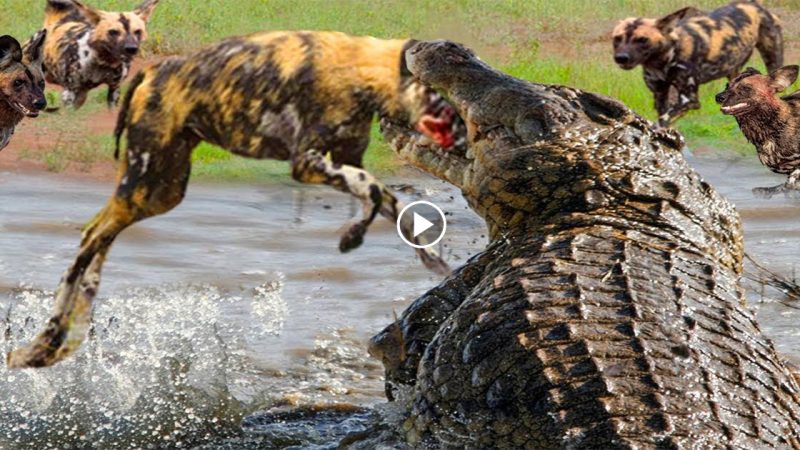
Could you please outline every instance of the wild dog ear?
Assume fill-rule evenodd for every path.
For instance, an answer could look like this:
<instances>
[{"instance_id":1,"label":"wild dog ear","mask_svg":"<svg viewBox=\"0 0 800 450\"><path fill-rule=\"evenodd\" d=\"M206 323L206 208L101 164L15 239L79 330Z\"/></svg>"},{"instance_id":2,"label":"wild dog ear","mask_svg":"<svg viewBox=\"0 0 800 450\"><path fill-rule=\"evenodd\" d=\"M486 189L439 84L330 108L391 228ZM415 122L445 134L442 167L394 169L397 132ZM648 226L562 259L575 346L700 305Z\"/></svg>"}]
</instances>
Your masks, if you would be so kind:
<instances>
[{"instance_id":1,"label":"wild dog ear","mask_svg":"<svg viewBox=\"0 0 800 450\"><path fill-rule=\"evenodd\" d=\"M769 74L771 85L775 90L775 92L781 92L793 84L797 80L800 69L798 65L789 65L776 70Z\"/></svg>"},{"instance_id":2,"label":"wild dog ear","mask_svg":"<svg viewBox=\"0 0 800 450\"><path fill-rule=\"evenodd\" d=\"M25 46L23 52L23 61L27 64L37 66L41 68L44 60L44 53L43 49L47 31L43 28L33 36Z\"/></svg>"},{"instance_id":3,"label":"wild dog ear","mask_svg":"<svg viewBox=\"0 0 800 450\"><path fill-rule=\"evenodd\" d=\"M655 26L664 34L669 34L681 20L699 15L702 15L702 11L693 7L685 7L657 20Z\"/></svg>"},{"instance_id":4,"label":"wild dog ear","mask_svg":"<svg viewBox=\"0 0 800 450\"><path fill-rule=\"evenodd\" d=\"M147 22L155 8L159 2L159 0L146 0L134 10L134 13L138 15L143 21Z\"/></svg>"},{"instance_id":5,"label":"wild dog ear","mask_svg":"<svg viewBox=\"0 0 800 450\"><path fill-rule=\"evenodd\" d=\"M0 36L0 69L6 68L13 63L22 61L22 50L18 41L14 38L8 35Z\"/></svg>"},{"instance_id":6,"label":"wild dog ear","mask_svg":"<svg viewBox=\"0 0 800 450\"><path fill-rule=\"evenodd\" d=\"M78 0L72 0L72 2L78 9L85 18L89 20L92 25L97 25L102 18L100 11L92 7L85 4Z\"/></svg>"}]
</instances>

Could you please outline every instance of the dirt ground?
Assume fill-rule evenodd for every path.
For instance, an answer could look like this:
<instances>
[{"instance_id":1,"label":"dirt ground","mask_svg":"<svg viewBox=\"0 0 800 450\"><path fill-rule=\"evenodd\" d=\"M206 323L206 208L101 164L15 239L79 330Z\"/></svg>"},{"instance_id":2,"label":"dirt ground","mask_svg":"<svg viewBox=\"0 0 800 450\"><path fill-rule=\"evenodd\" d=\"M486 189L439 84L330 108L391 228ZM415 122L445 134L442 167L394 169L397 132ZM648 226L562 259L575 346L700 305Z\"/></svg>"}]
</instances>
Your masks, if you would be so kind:
<instances>
[{"instance_id":1,"label":"dirt ground","mask_svg":"<svg viewBox=\"0 0 800 450\"><path fill-rule=\"evenodd\" d=\"M61 110L51 113L42 113L39 118L23 120L16 129L10 144L0 154L0 171L31 172L44 171L57 172L66 176L99 180L109 180L114 178L116 171L116 164L113 158L114 149L110 139L117 120L117 109L109 110L103 106L99 107L85 106L86 111L81 110L77 112ZM135 61L132 66L131 75L136 73L141 69L164 58L150 57ZM73 155L69 158L55 159L54 156L64 152L84 152L84 157ZM46 92L55 92L60 99L60 86L47 84ZM105 92L105 86L97 89Z\"/></svg>"}]
</instances>

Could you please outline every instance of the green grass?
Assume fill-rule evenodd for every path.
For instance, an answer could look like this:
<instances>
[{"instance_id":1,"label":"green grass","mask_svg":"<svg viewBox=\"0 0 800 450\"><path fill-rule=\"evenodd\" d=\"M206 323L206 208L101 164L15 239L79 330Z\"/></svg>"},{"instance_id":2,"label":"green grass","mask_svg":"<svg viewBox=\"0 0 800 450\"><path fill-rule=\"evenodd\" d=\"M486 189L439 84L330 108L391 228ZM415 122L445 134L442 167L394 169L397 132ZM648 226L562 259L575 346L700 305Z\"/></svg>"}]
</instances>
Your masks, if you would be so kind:
<instances>
[{"instance_id":1,"label":"green grass","mask_svg":"<svg viewBox=\"0 0 800 450\"><path fill-rule=\"evenodd\" d=\"M588 21L611 20L631 15L659 15L687 5L684 0L388 0L233 0L162 0L150 25L151 42L148 47L163 49L185 49L216 40L223 36L246 33L264 29L333 29L382 37L416 36L421 37L456 37L474 34L504 34L505 21L521 21L532 26L535 33L581 26ZM0 30L18 37L29 36L41 23L45 0L6 0L3 7L4 13L0 18ZM89 4L108 11L132 10L140 2L129 0L84 0ZM710 9L721 4L719 0L694 0L692 5ZM798 0L768 0L769 6L797 7Z\"/></svg>"},{"instance_id":2,"label":"green grass","mask_svg":"<svg viewBox=\"0 0 800 450\"><path fill-rule=\"evenodd\" d=\"M145 46L145 54L168 54L188 51L226 36L268 29L331 29L380 37L446 38L462 42L472 47L488 62L516 76L536 82L564 84L616 97L647 118L655 119L652 96L645 86L639 69L626 72L615 67L611 59L608 33L618 19L629 16L658 16L686 6L685 0L305 0L162 0L149 26L150 37ZM676 124L686 137L689 148L710 147L739 152L753 152L752 147L745 141L732 118L721 115L712 97L724 87L724 80L701 87L702 109L689 114ZM288 176L289 168L285 162L247 160L204 144L194 152L193 174L205 178L247 180ZM0 30L23 39L34 32L42 23L44 0L6 0L0 20ZM364 165L374 172L388 171L399 164L373 127L373 139ZM84 0L92 5L108 10L130 10L139 3L134 0ZM785 14L800 11L800 0L767 0L767 6ZM800 39L800 28L785 20L785 39L789 41ZM724 0L692 0L694 6L710 10ZM106 93L103 88L92 94L90 104L102 105ZM763 69L759 57L754 58L755 65ZM54 155L53 167L62 163Z\"/></svg>"}]
</instances>

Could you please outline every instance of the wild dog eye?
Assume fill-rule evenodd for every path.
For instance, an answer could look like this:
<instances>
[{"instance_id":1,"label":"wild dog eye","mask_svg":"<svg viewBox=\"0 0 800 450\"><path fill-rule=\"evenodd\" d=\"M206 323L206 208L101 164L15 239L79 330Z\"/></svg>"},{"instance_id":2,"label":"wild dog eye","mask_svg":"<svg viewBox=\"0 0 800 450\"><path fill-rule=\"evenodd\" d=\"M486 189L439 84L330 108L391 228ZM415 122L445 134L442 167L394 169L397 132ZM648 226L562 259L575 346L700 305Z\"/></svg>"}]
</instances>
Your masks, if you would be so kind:
<instances>
[{"instance_id":1,"label":"wild dog eye","mask_svg":"<svg viewBox=\"0 0 800 450\"><path fill-rule=\"evenodd\" d=\"M40 80L38 84L39 88L44 89L45 87L45 82L44 80Z\"/></svg>"},{"instance_id":2,"label":"wild dog eye","mask_svg":"<svg viewBox=\"0 0 800 450\"><path fill-rule=\"evenodd\" d=\"M141 39L142 33L142 31L140 30L136 30L134 33L134 35L138 38L136 39Z\"/></svg>"},{"instance_id":3,"label":"wild dog eye","mask_svg":"<svg viewBox=\"0 0 800 450\"><path fill-rule=\"evenodd\" d=\"M613 37L613 42L616 43L620 43L622 41L622 37L618 35Z\"/></svg>"},{"instance_id":4,"label":"wild dog eye","mask_svg":"<svg viewBox=\"0 0 800 450\"><path fill-rule=\"evenodd\" d=\"M113 38L119 37L121 33L117 30L115 29L111 29L113 30L109 30L109 36Z\"/></svg>"},{"instance_id":5,"label":"wild dog eye","mask_svg":"<svg viewBox=\"0 0 800 450\"><path fill-rule=\"evenodd\" d=\"M14 88L18 90L25 86L25 81L21 79L16 79L13 84Z\"/></svg>"},{"instance_id":6,"label":"wild dog eye","mask_svg":"<svg viewBox=\"0 0 800 450\"><path fill-rule=\"evenodd\" d=\"M633 42L637 44L645 44L649 42L649 40L645 37L638 37L634 39Z\"/></svg>"}]
</instances>

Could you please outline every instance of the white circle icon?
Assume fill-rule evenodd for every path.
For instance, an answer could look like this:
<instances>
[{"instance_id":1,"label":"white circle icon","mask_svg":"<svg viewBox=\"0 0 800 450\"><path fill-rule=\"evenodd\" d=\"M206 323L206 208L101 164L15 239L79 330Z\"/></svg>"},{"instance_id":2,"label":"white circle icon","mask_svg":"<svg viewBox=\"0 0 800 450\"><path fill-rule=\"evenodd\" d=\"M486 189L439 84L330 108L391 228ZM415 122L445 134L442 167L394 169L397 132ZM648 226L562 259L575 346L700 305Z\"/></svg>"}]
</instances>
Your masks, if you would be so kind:
<instances>
[{"instance_id":1,"label":"white circle icon","mask_svg":"<svg viewBox=\"0 0 800 450\"><path fill-rule=\"evenodd\" d=\"M396 225L398 234L405 243L414 248L421 249L427 248L438 244L444 236L446 231L447 225L445 216L443 212L439 207L428 201L415 201L405 206L398 216ZM430 231L435 231L439 229L438 233L433 241L421 244L416 242L418 237ZM403 220L406 213L412 213L410 227L404 227ZM433 210L439 216L438 220L433 218Z\"/></svg>"}]
</instances>

